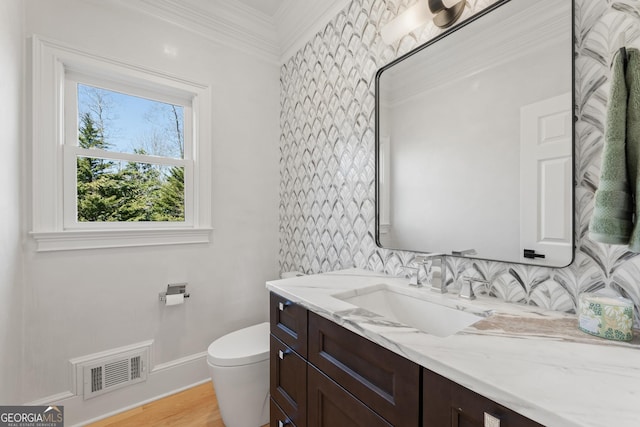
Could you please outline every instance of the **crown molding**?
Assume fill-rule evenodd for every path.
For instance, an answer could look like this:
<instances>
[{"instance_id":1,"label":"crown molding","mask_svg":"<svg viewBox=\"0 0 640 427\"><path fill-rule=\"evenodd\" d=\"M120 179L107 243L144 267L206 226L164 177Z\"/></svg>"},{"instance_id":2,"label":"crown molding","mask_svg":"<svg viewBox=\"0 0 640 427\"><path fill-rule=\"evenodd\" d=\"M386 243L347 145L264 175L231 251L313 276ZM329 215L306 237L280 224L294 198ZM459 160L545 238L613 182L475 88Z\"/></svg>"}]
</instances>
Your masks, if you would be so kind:
<instances>
[{"instance_id":1,"label":"crown molding","mask_svg":"<svg viewBox=\"0 0 640 427\"><path fill-rule=\"evenodd\" d=\"M241 3L221 0L210 0L206 9L191 2L180 0L115 0L114 3L158 18L218 43L247 52L273 63L278 64L280 53L275 26L272 18L265 14Z\"/></svg>"},{"instance_id":2,"label":"crown molding","mask_svg":"<svg viewBox=\"0 0 640 427\"><path fill-rule=\"evenodd\" d=\"M325 0L321 1L313 0L284 0L282 4L276 12L274 16L278 43L280 47L280 63L283 64L319 32L337 15L349 4L350 0Z\"/></svg>"},{"instance_id":3,"label":"crown molding","mask_svg":"<svg viewBox=\"0 0 640 427\"><path fill-rule=\"evenodd\" d=\"M350 0L284 0L272 17L239 1L216 0L113 0L107 4L104 0L85 0L103 7L108 4L128 8L165 21L218 43L244 51L278 65L286 61L309 41L320 31L341 11L348 5Z\"/></svg>"}]
</instances>

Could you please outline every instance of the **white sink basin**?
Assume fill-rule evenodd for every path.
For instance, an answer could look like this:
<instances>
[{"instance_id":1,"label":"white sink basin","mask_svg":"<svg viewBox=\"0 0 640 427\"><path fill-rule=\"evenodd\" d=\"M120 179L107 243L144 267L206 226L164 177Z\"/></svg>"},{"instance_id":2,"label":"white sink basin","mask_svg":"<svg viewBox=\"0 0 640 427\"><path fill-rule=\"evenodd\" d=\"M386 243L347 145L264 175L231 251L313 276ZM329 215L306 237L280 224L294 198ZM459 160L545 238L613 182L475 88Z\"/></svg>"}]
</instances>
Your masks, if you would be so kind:
<instances>
[{"instance_id":1,"label":"white sink basin","mask_svg":"<svg viewBox=\"0 0 640 427\"><path fill-rule=\"evenodd\" d=\"M403 324L433 335L444 337L450 336L484 318L491 314L490 312L475 313L456 308L450 307L430 301L425 296L419 294L430 292L426 289L416 290L409 289L400 291L392 287L383 284L360 290L356 296L351 292L334 295L334 297L380 316L389 321Z\"/></svg>"}]
</instances>

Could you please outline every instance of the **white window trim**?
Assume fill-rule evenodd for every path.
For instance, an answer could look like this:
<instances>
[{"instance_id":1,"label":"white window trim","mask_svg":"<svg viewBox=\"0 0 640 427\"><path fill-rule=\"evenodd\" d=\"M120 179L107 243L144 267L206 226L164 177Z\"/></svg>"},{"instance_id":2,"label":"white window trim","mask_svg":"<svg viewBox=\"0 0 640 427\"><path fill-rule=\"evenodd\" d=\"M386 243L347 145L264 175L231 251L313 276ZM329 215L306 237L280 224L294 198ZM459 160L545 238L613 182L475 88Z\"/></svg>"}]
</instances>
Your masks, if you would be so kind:
<instances>
[{"instance_id":1,"label":"white window trim","mask_svg":"<svg viewBox=\"0 0 640 427\"><path fill-rule=\"evenodd\" d=\"M76 49L70 46L34 35L32 46L33 76L32 145L32 228L31 235L37 243L37 251L49 251L180 244L209 243L211 236L211 138L210 121L211 101L210 88L205 85ZM64 143L65 132L64 119L64 90L65 70L94 76L126 85L134 85L142 91L161 88L183 99L192 99L193 138L200 142L193 145L193 216L183 223L149 223L114 223L102 228L93 227L82 229L65 227L63 163L66 149ZM188 142L185 134L185 149Z\"/></svg>"}]
</instances>

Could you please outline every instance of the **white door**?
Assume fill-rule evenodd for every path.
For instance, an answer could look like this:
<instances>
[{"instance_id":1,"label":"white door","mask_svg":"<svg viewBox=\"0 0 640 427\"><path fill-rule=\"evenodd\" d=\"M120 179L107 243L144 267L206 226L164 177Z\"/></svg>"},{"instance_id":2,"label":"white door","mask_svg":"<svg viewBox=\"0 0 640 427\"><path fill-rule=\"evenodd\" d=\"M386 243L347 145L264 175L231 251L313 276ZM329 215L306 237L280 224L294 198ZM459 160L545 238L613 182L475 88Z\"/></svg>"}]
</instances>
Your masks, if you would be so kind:
<instances>
[{"instance_id":1,"label":"white door","mask_svg":"<svg viewBox=\"0 0 640 427\"><path fill-rule=\"evenodd\" d=\"M533 259L524 257L524 250L533 250L535 254L545 256L534 258L537 264L567 265L572 259L572 225L573 221L572 178L572 95L568 93L521 107L520 197L520 227L521 261L532 261Z\"/></svg>"}]
</instances>

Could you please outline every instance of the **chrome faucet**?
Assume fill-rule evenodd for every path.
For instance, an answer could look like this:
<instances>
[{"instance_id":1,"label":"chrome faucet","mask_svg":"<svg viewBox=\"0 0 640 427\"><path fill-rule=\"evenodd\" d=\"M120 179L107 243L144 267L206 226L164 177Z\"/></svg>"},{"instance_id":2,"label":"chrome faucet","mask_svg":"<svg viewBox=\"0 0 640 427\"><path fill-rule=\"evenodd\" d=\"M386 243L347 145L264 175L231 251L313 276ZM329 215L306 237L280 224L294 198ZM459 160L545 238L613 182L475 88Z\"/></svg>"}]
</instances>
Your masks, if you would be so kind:
<instances>
[{"instance_id":1,"label":"chrome faucet","mask_svg":"<svg viewBox=\"0 0 640 427\"><path fill-rule=\"evenodd\" d=\"M412 272L411 273L409 285L416 287L423 287L420 275L423 268L426 276L426 282L430 287L431 290L441 293L447 293L446 282L446 266L444 254L437 254L433 254L417 255L413 260L418 267L403 266L401 267Z\"/></svg>"},{"instance_id":2,"label":"chrome faucet","mask_svg":"<svg viewBox=\"0 0 640 427\"><path fill-rule=\"evenodd\" d=\"M476 299L476 297L473 288L473 283L482 283L488 285L489 282L484 280L475 278L470 276L463 276L462 279L462 283L459 294L459 297L465 299L472 300Z\"/></svg>"}]
</instances>

